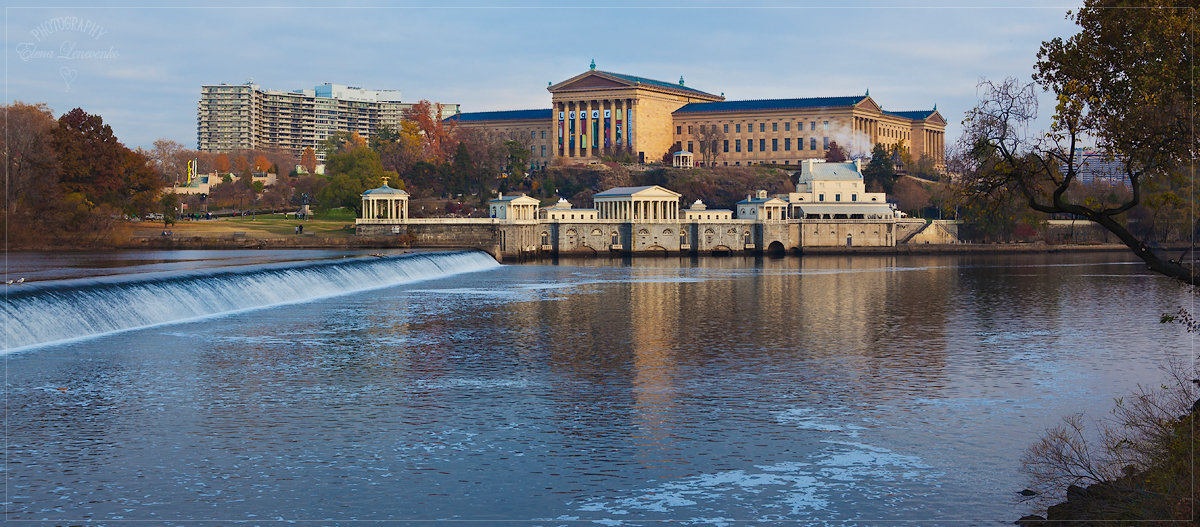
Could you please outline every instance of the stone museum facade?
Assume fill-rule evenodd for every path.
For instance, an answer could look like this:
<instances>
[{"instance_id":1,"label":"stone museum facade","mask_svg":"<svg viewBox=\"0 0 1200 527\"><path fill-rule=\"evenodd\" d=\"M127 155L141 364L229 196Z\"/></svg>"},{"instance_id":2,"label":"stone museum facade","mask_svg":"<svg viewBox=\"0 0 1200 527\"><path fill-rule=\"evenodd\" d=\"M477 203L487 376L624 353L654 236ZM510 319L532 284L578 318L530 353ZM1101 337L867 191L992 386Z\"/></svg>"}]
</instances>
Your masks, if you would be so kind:
<instances>
[{"instance_id":1,"label":"stone museum facade","mask_svg":"<svg viewBox=\"0 0 1200 527\"><path fill-rule=\"evenodd\" d=\"M907 146L914 160L931 159L937 169L944 169L945 133L946 121L936 109L909 111L885 111L868 93L853 96L727 101L725 97L687 87L682 77L677 84L600 70L592 69L546 88L551 94L550 109L460 113L450 118L461 127L479 129L506 139L524 141L531 150L532 167L594 163L626 151L642 162L658 161L676 145L695 156L697 166L746 166L758 164L796 165L807 159L821 159L834 141L852 154L869 153L876 143ZM701 141L715 146L706 156L701 152Z\"/></svg>"}]
</instances>

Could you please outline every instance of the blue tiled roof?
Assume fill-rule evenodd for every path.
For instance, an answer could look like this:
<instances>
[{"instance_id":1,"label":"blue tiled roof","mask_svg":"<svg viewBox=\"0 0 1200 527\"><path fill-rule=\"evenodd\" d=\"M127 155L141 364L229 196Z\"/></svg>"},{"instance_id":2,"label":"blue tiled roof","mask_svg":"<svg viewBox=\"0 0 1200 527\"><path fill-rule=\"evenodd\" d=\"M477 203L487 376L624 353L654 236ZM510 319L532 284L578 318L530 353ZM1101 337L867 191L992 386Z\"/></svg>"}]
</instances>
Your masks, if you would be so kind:
<instances>
[{"instance_id":1,"label":"blue tiled roof","mask_svg":"<svg viewBox=\"0 0 1200 527\"><path fill-rule=\"evenodd\" d=\"M690 103L678 109L673 113L702 112L712 112L785 109L842 106L852 106L866 99L865 95L857 96L801 98L789 99L744 100L738 101L708 102Z\"/></svg>"},{"instance_id":2,"label":"blue tiled roof","mask_svg":"<svg viewBox=\"0 0 1200 527\"><path fill-rule=\"evenodd\" d=\"M674 83L617 73L605 71L601 71L601 73L626 80L626 81L650 85L696 93L712 97L718 97L709 93L694 89L678 83Z\"/></svg>"},{"instance_id":3,"label":"blue tiled roof","mask_svg":"<svg viewBox=\"0 0 1200 527\"><path fill-rule=\"evenodd\" d=\"M924 120L934 113L934 110L904 111L885 111L883 113L915 120Z\"/></svg>"},{"instance_id":4,"label":"blue tiled roof","mask_svg":"<svg viewBox=\"0 0 1200 527\"><path fill-rule=\"evenodd\" d=\"M550 120L552 116L552 109L534 109L530 110L520 110L481 112L460 113L444 120L456 120L460 122L490 121L505 120Z\"/></svg>"},{"instance_id":5,"label":"blue tiled roof","mask_svg":"<svg viewBox=\"0 0 1200 527\"><path fill-rule=\"evenodd\" d=\"M385 194L408 195L408 193L401 189L396 189L385 184L378 188L367 190L361 194L364 196L378 194Z\"/></svg>"}]
</instances>

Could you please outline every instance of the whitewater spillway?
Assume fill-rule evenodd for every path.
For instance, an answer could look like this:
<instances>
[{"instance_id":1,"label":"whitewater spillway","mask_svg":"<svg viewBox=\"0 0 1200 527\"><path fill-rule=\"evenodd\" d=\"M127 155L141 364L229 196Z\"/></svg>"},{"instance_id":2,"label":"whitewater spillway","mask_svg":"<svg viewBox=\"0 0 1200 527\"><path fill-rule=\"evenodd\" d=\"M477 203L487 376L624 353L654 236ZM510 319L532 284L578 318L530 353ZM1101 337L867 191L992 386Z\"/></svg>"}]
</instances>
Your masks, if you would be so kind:
<instances>
[{"instance_id":1,"label":"whitewater spillway","mask_svg":"<svg viewBox=\"0 0 1200 527\"><path fill-rule=\"evenodd\" d=\"M51 343L97 336L109 333L311 300L498 267L495 259L483 252L466 251L260 265L181 273L157 273L59 281L9 286L4 304L5 332L4 351L9 352Z\"/></svg>"}]
</instances>

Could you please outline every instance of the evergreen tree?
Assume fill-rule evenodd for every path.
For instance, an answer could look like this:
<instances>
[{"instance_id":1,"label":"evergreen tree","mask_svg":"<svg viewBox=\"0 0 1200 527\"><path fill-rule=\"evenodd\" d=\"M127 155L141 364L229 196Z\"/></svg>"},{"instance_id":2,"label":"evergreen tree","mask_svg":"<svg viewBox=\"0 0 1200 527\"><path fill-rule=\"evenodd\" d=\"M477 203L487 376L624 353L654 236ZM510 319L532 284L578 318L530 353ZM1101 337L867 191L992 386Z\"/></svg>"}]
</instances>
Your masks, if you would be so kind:
<instances>
[{"instance_id":1,"label":"evergreen tree","mask_svg":"<svg viewBox=\"0 0 1200 527\"><path fill-rule=\"evenodd\" d=\"M877 184L885 193L891 193L893 189L894 179L896 174L894 165L891 154L883 144L877 143L873 149L871 159L867 166L863 169L864 181L868 187L873 183Z\"/></svg>"}]
</instances>

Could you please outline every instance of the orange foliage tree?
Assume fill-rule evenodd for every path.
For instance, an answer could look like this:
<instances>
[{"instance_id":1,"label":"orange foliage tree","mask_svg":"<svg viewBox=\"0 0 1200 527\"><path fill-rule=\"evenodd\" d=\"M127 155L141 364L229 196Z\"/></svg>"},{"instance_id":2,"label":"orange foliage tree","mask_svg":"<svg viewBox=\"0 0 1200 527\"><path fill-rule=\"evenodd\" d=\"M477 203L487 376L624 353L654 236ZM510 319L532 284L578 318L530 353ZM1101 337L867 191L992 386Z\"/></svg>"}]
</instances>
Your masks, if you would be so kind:
<instances>
[{"instance_id":1,"label":"orange foliage tree","mask_svg":"<svg viewBox=\"0 0 1200 527\"><path fill-rule=\"evenodd\" d=\"M308 173L314 173L316 169L317 159L315 152L312 147L305 147L301 157L301 164Z\"/></svg>"},{"instance_id":2,"label":"orange foliage tree","mask_svg":"<svg viewBox=\"0 0 1200 527\"><path fill-rule=\"evenodd\" d=\"M235 163L236 169L238 174L245 174L249 172L250 166L249 162L245 156L241 155L235 159Z\"/></svg>"},{"instance_id":3,"label":"orange foliage tree","mask_svg":"<svg viewBox=\"0 0 1200 527\"><path fill-rule=\"evenodd\" d=\"M231 162L227 153L219 153L214 160L214 169L220 174L226 174L230 172L231 168Z\"/></svg>"},{"instance_id":4,"label":"orange foliage tree","mask_svg":"<svg viewBox=\"0 0 1200 527\"><path fill-rule=\"evenodd\" d=\"M254 158L253 167L254 171L261 172L265 172L269 171L271 167L271 163L265 155L259 154Z\"/></svg>"},{"instance_id":5,"label":"orange foliage tree","mask_svg":"<svg viewBox=\"0 0 1200 527\"><path fill-rule=\"evenodd\" d=\"M456 149L458 142L456 135L456 121L452 120L448 121L442 119L444 105L440 103L432 103L427 100L421 100L412 107L405 111L404 118L416 123L421 132L423 153L425 160L436 163L448 162Z\"/></svg>"}]
</instances>

